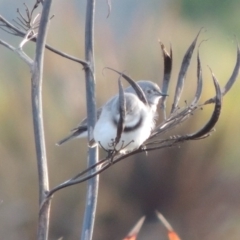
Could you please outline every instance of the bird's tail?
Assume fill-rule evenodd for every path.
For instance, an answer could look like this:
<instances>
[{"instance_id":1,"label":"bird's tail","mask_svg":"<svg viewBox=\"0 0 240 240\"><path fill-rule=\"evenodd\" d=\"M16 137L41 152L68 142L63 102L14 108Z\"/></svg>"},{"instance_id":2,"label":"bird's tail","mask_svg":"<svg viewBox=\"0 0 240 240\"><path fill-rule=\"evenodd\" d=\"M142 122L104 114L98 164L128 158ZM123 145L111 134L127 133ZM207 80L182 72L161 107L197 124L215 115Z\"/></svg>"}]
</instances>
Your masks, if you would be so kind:
<instances>
[{"instance_id":1,"label":"bird's tail","mask_svg":"<svg viewBox=\"0 0 240 240\"><path fill-rule=\"evenodd\" d=\"M70 140L78 137L79 138L87 136L87 127L81 127L77 129L74 129L74 131L66 137L61 140L55 144L58 146L59 146L66 142Z\"/></svg>"},{"instance_id":2,"label":"bird's tail","mask_svg":"<svg viewBox=\"0 0 240 240\"><path fill-rule=\"evenodd\" d=\"M76 137L76 136L73 135L75 134L72 134L64 138L55 144L58 146L59 146L68 141Z\"/></svg>"}]
</instances>

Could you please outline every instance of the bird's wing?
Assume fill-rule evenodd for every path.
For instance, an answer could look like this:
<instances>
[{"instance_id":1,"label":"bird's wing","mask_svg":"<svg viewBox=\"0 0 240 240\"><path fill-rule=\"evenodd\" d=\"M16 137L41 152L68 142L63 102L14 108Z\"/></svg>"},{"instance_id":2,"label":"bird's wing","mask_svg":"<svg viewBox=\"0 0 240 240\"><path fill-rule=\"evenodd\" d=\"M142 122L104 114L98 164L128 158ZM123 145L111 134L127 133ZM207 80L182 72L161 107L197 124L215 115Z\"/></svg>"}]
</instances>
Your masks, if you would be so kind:
<instances>
[{"instance_id":1,"label":"bird's wing","mask_svg":"<svg viewBox=\"0 0 240 240\"><path fill-rule=\"evenodd\" d=\"M87 118L83 119L82 121L78 126L71 130L70 134L68 136L61 140L57 143L56 144L57 146L61 145L66 142L72 139L80 136L81 134L86 132L87 130L88 132L87 119ZM100 116L102 111L102 108L99 108L97 111L97 118L98 120ZM90 145L94 146L94 143L90 143Z\"/></svg>"},{"instance_id":2,"label":"bird's wing","mask_svg":"<svg viewBox=\"0 0 240 240\"><path fill-rule=\"evenodd\" d=\"M87 131L87 129L88 131L87 126L82 126L77 128L73 131L72 129L72 132L67 136L55 144L59 146L68 141L77 137L81 134Z\"/></svg>"},{"instance_id":3,"label":"bird's wing","mask_svg":"<svg viewBox=\"0 0 240 240\"><path fill-rule=\"evenodd\" d=\"M71 130L71 132L74 132L80 129L81 129L85 128L83 129L87 130L87 118L83 119L79 125ZM100 116L102 111L102 107L98 109L97 110L97 120L98 120Z\"/></svg>"}]
</instances>

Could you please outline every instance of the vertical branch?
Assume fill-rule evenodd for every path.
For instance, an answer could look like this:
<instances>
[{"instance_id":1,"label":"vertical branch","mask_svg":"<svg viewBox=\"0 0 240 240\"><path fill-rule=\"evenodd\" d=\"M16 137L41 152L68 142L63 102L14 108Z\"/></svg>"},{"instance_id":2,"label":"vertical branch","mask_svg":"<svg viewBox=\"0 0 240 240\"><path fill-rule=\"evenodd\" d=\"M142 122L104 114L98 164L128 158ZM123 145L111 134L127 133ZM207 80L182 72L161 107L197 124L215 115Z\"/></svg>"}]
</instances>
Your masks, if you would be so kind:
<instances>
[{"instance_id":1,"label":"vertical branch","mask_svg":"<svg viewBox=\"0 0 240 240\"><path fill-rule=\"evenodd\" d=\"M39 204L41 207L39 214L38 230L37 237L38 240L47 240L48 236L49 224L50 202L51 201L47 201L42 207L41 205L45 199L47 193L49 189L48 174L47 162L45 145L44 130L43 125L42 102L42 86L43 64L43 60L45 44L46 40L47 28L49 19L49 15L52 2L52 0L45 0L43 5L43 9L41 17L38 35L37 39L35 57L32 69L32 107L33 121L35 141L36 152L37 158L38 171L39 183Z\"/></svg>"},{"instance_id":2,"label":"vertical branch","mask_svg":"<svg viewBox=\"0 0 240 240\"><path fill-rule=\"evenodd\" d=\"M94 41L93 37L94 33L94 24L95 4L95 0L88 0L87 3L86 13L85 34L85 58L89 65L85 69L86 92L87 108L88 130L88 135L89 141L93 136L93 131L96 119L96 110L95 87L94 64ZM94 223L96 209L98 190L99 177L97 176L88 180L86 202L86 204L82 229L81 238L83 240L88 240L92 239ZM88 157L88 166L90 167L98 162L98 150L95 146L95 148L89 148Z\"/></svg>"}]
</instances>

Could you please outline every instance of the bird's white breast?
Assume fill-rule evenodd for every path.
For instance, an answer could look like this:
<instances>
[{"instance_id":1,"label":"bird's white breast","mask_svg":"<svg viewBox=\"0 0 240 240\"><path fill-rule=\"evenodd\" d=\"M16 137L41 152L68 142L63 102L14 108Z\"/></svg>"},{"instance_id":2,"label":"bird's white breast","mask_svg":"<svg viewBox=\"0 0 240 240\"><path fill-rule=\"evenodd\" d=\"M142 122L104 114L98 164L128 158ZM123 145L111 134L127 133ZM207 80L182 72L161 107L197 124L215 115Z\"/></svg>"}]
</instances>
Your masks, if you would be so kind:
<instances>
[{"instance_id":1,"label":"bird's white breast","mask_svg":"<svg viewBox=\"0 0 240 240\"><path fill-rule=\"evenodd\" d=\"M126 115L125 127L132 127L136 125L140 120L141 117L142 119L141 125L137 128L131 131L123 132L120 140L118 144L115 148L117 150L121 150L121 154L139 148L146 139L150 136L154 123L154 117L152 111L150 111L149 107L145 106L141 101L138 114L134 115L134 119L131 115ZM104 108L102 112L100 117L97 122L94 129L94 140L102 147L107 150L113 150L113 143L116 137L117 132L117 128L113 121L111 117L112 111L108 108Z\"/></svg>"}]
</instances>

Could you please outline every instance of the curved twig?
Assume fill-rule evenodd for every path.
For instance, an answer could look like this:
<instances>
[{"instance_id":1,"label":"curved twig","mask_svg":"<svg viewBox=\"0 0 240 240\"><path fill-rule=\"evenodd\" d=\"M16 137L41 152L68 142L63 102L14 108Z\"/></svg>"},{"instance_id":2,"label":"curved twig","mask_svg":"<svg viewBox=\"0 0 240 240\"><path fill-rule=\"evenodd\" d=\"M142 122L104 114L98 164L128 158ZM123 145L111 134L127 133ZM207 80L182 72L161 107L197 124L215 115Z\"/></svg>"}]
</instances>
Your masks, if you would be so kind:
<instances>
[{"instance_id":1,"label":"curved twig","mask_svg":"<svg viewBox=\"0 0 240 240\"><path fill-rule=\"evenodd\" d=\"M130 77L125 74L118 71L112 68L108 67L105 68L113 71L121 75L133 88L135 90L138 97L145 105L148 105L148 103L145 95L143 91L139 85Z\"/></svg>"},{"instance_id":2,"label":"curved twig","mask_svg":"<svg viewBox=\"0 0 240 240\"><path fill-rule=\"evenodd\" d=\"M167 51L165 47L161 41L159 41L162 51L164 62L164 71L162 87L162 92L166 94L167 94L169 86L170 78L171 78L172 64L172 48L170 45L170 55ZM166 119L166 96L163 96L161 100L161 108L163 109L164 115L164 119Z\"/></svg>"},{"instance_id":3,"label":"curved twig","mask_svg":"<svg viewBox=\"0 0 240 240\"><path fill-rule=\"evenodd\" d=\"M197 61L197 87L194 100L192 101L191 105L193 105L197 104L199 100L202 93L202 88L203 84L202 77L202 71L200 59L199 54L199 50L198 48Z\"/></svg>"},{"instance_id":4,"label":"curved twig","mask_svg":"<svg viewBox=\"0 0 240 240\"><path fill-rule=\"evenodd\" d=\"M215 107L212 115L209 121L208 122L202 129L195 133L190 135L187 135L180 137L184 140L198 139L205 136L207 134L211 131L217 122L219 118L221 110L222 102L222 95L220 86L218 82L211 69L209 68L211 72L215 88L216 94L215 103Z\"/></svg>"},{"instance_id":5,"label":"curved twig","mask_svg":"<svg viewBox=\"0 0 240 240\"><path fill-rule=\"evenodd\" d=\"M191 58L199 35L202 30L201 28L200 30L192 43L185 54L184 58L183 59L179 74L177 83L175 92L174 101L172 105L171 113L173 113L177 108L177 106L179 102L181 95L183 89L185 76L190 63Z\"/></svg>"},{"instance_id":6,"label":"curved twig","mask_svg":"<svg viewBox=\"0 0 240 240\"><path fill-rule=\"evenodd\" d=\"M239 74L240 68L240 53L239 44L237 44L237 58L235 66L231 76L226 84L222 90L222 92L221 90L223 96L229 91L235 82ZM215 97L214 97L212 98L211 98L204 103L205 104L210 104L215 102Z\"/></svg>"},{"instance_id":7,"label":"curved twig","mask_svg":"<svg viewBox=\"0 0 240 240\"><path fill-rule=\"evenodd\" d=\"M222 90L222 95L224 96L231 88L235 82L239 73L240 67L240 53L239 44L237 44L237 58L235 66L232 74L229 80L226 84Z\"/></svg>"},{"instance_id":8,"label":"curved twig","mask_svg":"<svg viewBox=\"0 0 240 240\"><path fill-rule=\"evenodd\" d=\"M119 121L117 125L117 135L115 139L115 144L116 146L119 142L121 138L122 133L124 130L125 125L126 107L126 100L124 96L124 92L123 87L121 81L121 76L120 74L118 82L119 90L119 112L120 114Z\"/></svg>"}]
</instances>

